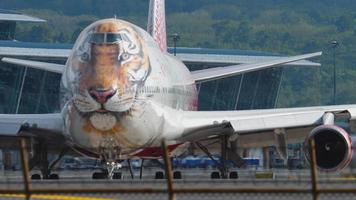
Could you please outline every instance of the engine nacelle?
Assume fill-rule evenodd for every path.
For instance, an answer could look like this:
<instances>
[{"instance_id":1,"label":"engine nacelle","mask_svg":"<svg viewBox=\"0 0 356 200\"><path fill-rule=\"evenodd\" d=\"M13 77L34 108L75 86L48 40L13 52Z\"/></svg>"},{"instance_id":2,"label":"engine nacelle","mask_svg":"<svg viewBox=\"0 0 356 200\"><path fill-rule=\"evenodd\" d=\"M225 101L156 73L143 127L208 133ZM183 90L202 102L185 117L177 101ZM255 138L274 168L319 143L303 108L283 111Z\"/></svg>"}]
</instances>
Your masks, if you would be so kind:
<instances>
[{"instance_id":1,"label":"engine nacelle","mask_svg":"<svg viewBox=\"0 0 356 200\"><path fill-rule=\"evenodd\" d=\"M336 171L344 168L349 165L352 159L353 153L352 142L351 138L347 132L342 128L338 126L334 125L320 125L312 130L305 142L305 154L308 160L310 160L309 149L308 143L310 139L314 139L315 143L316 154L317 166L319 170L324 171Z\"/></svg>"}]
</instances>

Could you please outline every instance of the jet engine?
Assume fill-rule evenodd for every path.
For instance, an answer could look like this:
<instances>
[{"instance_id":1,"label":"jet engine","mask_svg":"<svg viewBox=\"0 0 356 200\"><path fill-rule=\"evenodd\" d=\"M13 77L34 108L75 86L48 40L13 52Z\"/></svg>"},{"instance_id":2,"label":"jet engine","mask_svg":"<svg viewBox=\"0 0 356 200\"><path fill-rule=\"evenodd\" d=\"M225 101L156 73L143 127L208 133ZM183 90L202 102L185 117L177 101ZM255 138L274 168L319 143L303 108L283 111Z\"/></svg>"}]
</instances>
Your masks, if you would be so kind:
<instances>
[{"instance_id":1,"label":"jet engine","mask_svg":"<svg viewBox=\"0 0 356 200\"><path fill-rule=\"evenodd\" d=\"M342 169L350 164L352 158L353 152L352 145L352 141L347 131L340 127L335 125L320 125L312 130L307 138L305 142L305 153L308 160L310 160L309 149L309 140L314 139L315 142L316 158L318 169L322 171L336 171Z\"/></svg>"}]
</instances>

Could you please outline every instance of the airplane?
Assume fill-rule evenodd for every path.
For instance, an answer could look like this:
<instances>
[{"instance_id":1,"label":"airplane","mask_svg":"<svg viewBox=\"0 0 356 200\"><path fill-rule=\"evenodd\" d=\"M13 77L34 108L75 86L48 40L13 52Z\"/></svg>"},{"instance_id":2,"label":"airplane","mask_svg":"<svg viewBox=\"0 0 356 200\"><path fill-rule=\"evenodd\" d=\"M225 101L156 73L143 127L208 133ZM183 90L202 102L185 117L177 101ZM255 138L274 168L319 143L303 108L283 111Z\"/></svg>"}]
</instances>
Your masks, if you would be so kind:
<instances>
[{"instance_id":1,"label":"airplane","mask_svg":"<svg viewBox=\"0 0 356 200\"><path fill-rule=\"evenodd\" d=\"M53 166L64 154L73 153L100 159L103 164L104 171L94 173L92 178L104 178L115 179L121 177L118 173L120 161L134 157L147 158L158 158L163 155L159 145L164 138L172 155L176 149L188 142L194 142L209 155L209 150L201 145L200 141L213 138L222 138L221 157L225 158L229 152L237 163L241 157L226 146L229 141L241 148L275 146L282 157L287 158L287 144L314 139L316 144L317 164L320 170L333 171L341 169L349 165L353 153L351 136L347 130L335 124L336 120L345 119L353 129L356 116L356 105L346 105L236 111L198 111L198 99L197 84L258 70L280 66L287 63L320 56L320 52L281 58L263 62L227 66L191 71L177 58L167 53L164 0L150 0L147 31L129 22L114 18L96 21L83 30L76 41L65 65L7 57L1 58L3 62L49 71L62 74L61 85L61 112L50 114L0 114L0 147L4 149L15 149L14 141L20 137L26 138L34 153L30 161L31 168L38 166L44 179L57 179L58 175L52 173ZM53 163L48 164L48 152L56 152L60 155ZM225 177L227 172L226 167L220 167L220 173ZM42 176L35 173L31 178L38 179Z\"/></svg>"}]
</instances>

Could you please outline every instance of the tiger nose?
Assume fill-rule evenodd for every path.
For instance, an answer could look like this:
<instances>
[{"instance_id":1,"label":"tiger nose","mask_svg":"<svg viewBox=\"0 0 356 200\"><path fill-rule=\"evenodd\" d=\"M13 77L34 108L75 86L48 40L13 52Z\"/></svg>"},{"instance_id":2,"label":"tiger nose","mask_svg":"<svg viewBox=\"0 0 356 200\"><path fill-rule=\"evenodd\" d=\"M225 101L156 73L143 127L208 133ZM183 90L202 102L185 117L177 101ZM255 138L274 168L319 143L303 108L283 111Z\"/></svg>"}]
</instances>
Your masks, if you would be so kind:
<instances>
[{"instance_id":1,"label":"tiger nose","mask_svg":"<svg viewBox=\"0 0 356 200\"><path fill-rule=\"evenodd\" d=\"M101 89L93 88L89 90L89 92L90 96L96 101L101 104L106 103L111 97L115 95L116 92L117 91L111 88L109 89Z\"/></svg>"}]
</instances>

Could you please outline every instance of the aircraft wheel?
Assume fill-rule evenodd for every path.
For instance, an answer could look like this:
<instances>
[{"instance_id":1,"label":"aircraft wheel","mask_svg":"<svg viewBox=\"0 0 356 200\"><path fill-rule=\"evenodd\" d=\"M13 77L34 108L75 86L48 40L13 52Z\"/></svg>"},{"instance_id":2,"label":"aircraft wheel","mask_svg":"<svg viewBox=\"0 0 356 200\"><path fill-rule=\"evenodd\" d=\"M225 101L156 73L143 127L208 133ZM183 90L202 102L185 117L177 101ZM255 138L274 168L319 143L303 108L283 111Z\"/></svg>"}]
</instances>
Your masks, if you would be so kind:
<instances>
[{"instance_id":1,"label":"aircraft wheel","mask_svg":"<svg viewBox=\"0 0 356 200\"><path fill-rule=\"evenodd\" d=\"M238 179L238 173L236 171L232 171L231 173L230 171L229 178L232 179Z\"/></svg>"},{"instance_id":2,"label":"aircraft wheel","mask_svg":"<svg viewBox=\"0 0 356 200\"><path fill-rule=\"evenodd\" d=\"M161 171L159 171L155 173L155 179L164 179L164 173Z\"/></svg>"},{"instance_id":3,"label":"aircraft wheel","mask_svg":"<svg viewBox=\"0 0 356 200\"><path fill-rule=\"evenodd\" d=\"M116 172L114 173L112 178L115 179L122 179L122 173L120 172Z\"/></svg>"},{"instance_id":4,"label":"aircraft wheel","mask_svg":"<svg viewBox=\"0 0 356 200\"><path fill-rule=\"evenodd\" d=\"M59 178L58 174L50 174L49 179L56 180L60 179Z\"/></svg>"},{"instance_id":5,"label":"aircraft wheel","mask_svg":"<svg viewBox=\"0 0 356 200\"><path fill-rule=\"evenodd\" d=\"M182 175L181 171L174 171L173 176L174 179L182 179Z\"/></svg>"},{"instance_id":6,"label":"aircraft wheel","mask_svg":"<svg viewBox=\"0 0 356 200\"><path fill-rule=\"evenodd\" d=\"M31 177L32 180L40 180L41 178L40 174L33 174Z\"/></svg>"},{"instance_id":7,"label":"aircraft wheel","mask_svg":"<svg viewBox=\"0 0 356 200\"><path fill-rule=\"evenodd\" d=\"M92 179L106 179L107 178L107 174L102 172L94 172L92 176Z\"/></svg>"},{"instance_id":8,"label":"aircraft wheel","mask_svg":"<svg viewBox=\"0 0 356 200\"><path fill-rule=\"evenodd\" d=\"M211 179L220 179L221 177L220 178L220 173L217 171L215 171L211 173Z\"/></svg>"}]
</instances>

